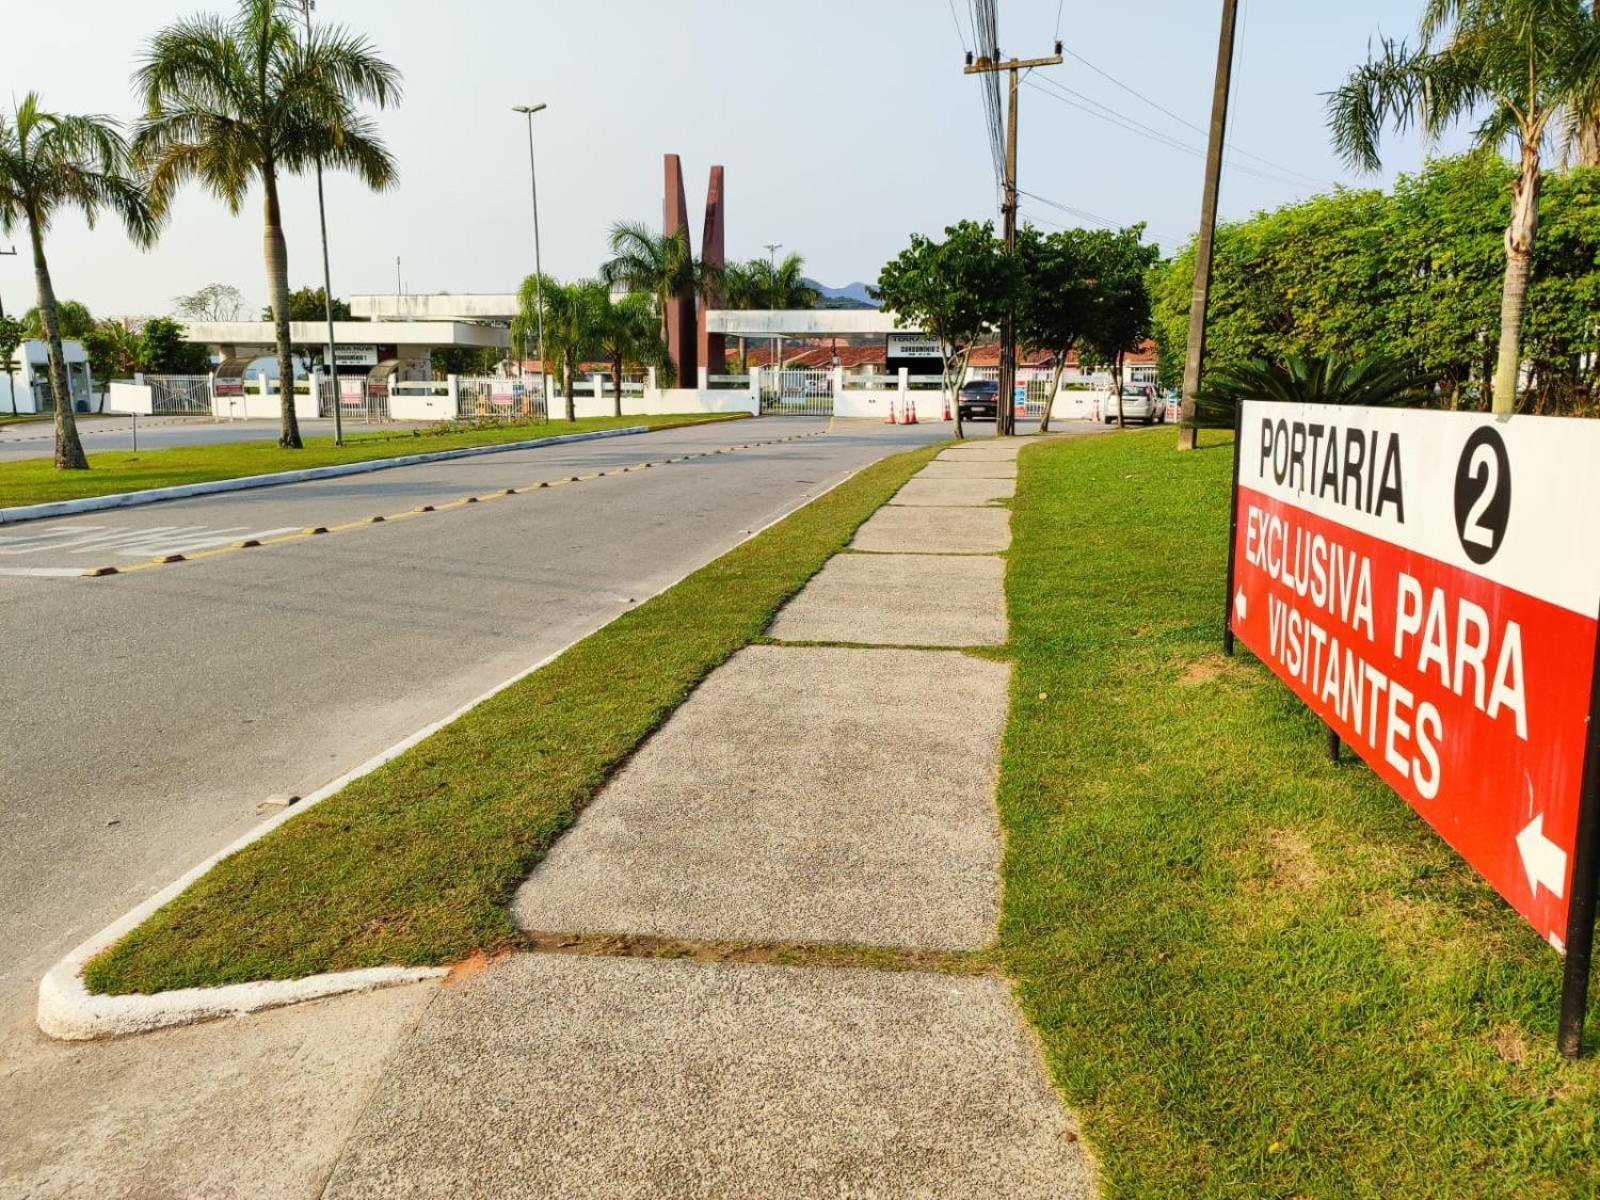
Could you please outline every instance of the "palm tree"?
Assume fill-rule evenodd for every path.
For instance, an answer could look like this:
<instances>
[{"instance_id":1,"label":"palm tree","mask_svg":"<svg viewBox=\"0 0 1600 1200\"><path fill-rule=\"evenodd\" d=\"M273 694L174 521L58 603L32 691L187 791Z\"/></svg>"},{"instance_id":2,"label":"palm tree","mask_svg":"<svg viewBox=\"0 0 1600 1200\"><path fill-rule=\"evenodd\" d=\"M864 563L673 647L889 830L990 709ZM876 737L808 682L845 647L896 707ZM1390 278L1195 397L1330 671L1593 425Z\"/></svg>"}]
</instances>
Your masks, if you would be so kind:
<instances>
[{"instance_id":1,"label":"palm tree","mask_svg":"<svg viewBox=\"0 0 1600 1200\"><path fill-rule=\"evenodd\" d=\"M1234 428L1237 405L1243 399L1305 404L1329 404L1378 407L1425 406L1435 401L1438 375L1420 371L1410 364L1379 358L1352 360L1330 357L1289 355L1280 363L1254 359L1240 365L1219 368L1210 373L1196 405L1196 423L1207 428Z\"/></svg>"},{"instance_id":2,"label":"palm tree","mask_svg":"<svg viewBox=\"0 0 1600 1200\"><path fill-rule=\"evenodd\" d=\"M605 285L600 284L595 295L595 347L598 354L608 360L612 366L614 416L622 417L622 382L625 365L629 363L664 367L669 358L649 297L635 293L616 299Z\"/></svg>"},{"instance_id":3,"label":"palm tree","mask_svg":"<svg viewBox=\"0 0 1600 1200\"><path fill-rule=\"evenodd\" d=\"M804 281L802 256L792 252L780 262L752 258L745 268L751 275L752 292L758 301L758 307L781 310L813 308L819 300L819 292Z\"/></svg>"},{"instance_id":4,"label":"palm tree","mask_svg":"<svg viewBox=\"0 0 1600 1200\"><path fill-rule=\"evenodd\" d=\"M545 359L554 358L560 362L567 420L576 421L573 379L583 360L598 352L599 308L608 291L604 284L591 279L564 284L550 277L543 277L541 287L536 287L536 277L530 275L521 285L519 321L530 327L535 322L539 295L542 290ZM548 378L548 366L541 361L541 370Z\"/></svg>"},{"instance_id":5,"label":"palm tree","mask_svg":"<svg viewBox=\"0 0 1600 1200\"><path fill-rule=\"evenodd\" d=\"M1561 126L1574 138L1600 98L1600 26L1578 0L1426 0L1418 48L1384 39L1381 52L1354 71L1328 101L1329 123L1335 147L1350 164L1370 171L1379 169L1378 142L1386 123L1401 131L1416 123L1431 140L1470 115L1483 114L1474 136L1483 153L1496 153L1509 138L1519 147L1519 166L1512 188L1512 211L1505 237L1506 254L1498 357L1493 387L1493 411L1508 414L1515 408L1521 363L1520 340L1538 219L1542 143Z\"/></svg>"},{"instance_id":6,"label":"palm tree","mask_svg":"<svg viewBox=\"0 0 1600 1200\"><path fill-rule=\"evenodd\" d=\"M643 222L618 222L612 226L609 242L613 257L601 267L601 279L608 284L621 284L631 291L642 292L653 297L659 318L665 331L666 312L671 300L690 297L702 288L708 272L707 266L693 256L687 232L681 229L671 234L658 234Z\"/></svg>"},{"instance_id":7,"label":"palm tree","mask_svg":"<svg viewBox=\"0 0 1600 1200\"><path fill-rule=\"evenodd\" d=\"M0 113L0 229L10 235L20 223L27 225L37 282L37 311L47 345L48 367L55 413L55 467L63 469L88 469L87 460L77 431L62 344L61 317L43 242L57 211L65 206L81 210L91 225L102 210L114 212L137 243L149 245L160 226L145 190L131 177L129 151L116 122L109 117L62 115L42 110L37 92L28 92L9 118Z\"/></svg>"},{"instance_id":8,"label":"palm tree","mask_svg":"<svg viewBox=\"0 0 1600 1200\"><path fill-rule=\"evenodd\" d=\"M733 310L748 310L758 307L752 264L734 262L726 264L721 270L717 282L718 297L723 307ZM741 369L748 370L745 335L738 335L738 356Z\"/></svg>"},{"instance_id":9,"label":"palm tree","mask_svg":"<svg viewBox=\"0 0 1600 1200\"><path fill-rule=\"evenodd\" d=\"M147 109L134 140L135 153L149 168L152 201L163 211L184 182L196 178L238 214L251 185L259 180L264 192L264 257L275 330L282 416L279 445L298 449L302 445L294 408L293 363L288 304L288 263L279 196L279 177L303 172L320 160L324 167L350 169L375 191L395 184L398 169L370 119L357 110L364 101L384 108L400 98L399 72L378 55L370 41L341 27L324 25L303 38L297 37L292 0L242 0L233 19L204 15L182 20L162 30L150 43L135 79Z\"/></svg>"}]
</instances>

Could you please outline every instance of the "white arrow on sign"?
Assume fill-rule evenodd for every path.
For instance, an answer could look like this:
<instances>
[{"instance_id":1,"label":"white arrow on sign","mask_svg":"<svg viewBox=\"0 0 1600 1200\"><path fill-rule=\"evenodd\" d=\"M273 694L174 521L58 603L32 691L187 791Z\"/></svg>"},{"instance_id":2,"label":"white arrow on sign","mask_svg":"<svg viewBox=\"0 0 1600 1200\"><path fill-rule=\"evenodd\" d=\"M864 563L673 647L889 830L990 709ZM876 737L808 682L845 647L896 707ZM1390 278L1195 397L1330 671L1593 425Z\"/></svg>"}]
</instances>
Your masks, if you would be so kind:
<instances>
[{"instance_id":1,"label":"white arrow on sign","mask_svg":"<svg viewBox=\"0 0 1600 1200\"><path fill-rule=\"evenodd\" d=\"M1237 619L1242 622L1246 618L1247 604L1245 593L1242 588L1239 588L1234 599L1234 608Z\"/></svg>"},{"instance_id":2,"label":"white arrow on sign","mask_svg":"<svg viewBox=\"0 0 1600 1200\"><path fill-rule=\"evenodd\" d=\"M1543 814L1539 813L1517 836L1516 841L1531 888L1536 896L1540 884L1560 899L1564 894L1567 854L1560 846L1542 833Z\"/></svg>"}]
</instances>

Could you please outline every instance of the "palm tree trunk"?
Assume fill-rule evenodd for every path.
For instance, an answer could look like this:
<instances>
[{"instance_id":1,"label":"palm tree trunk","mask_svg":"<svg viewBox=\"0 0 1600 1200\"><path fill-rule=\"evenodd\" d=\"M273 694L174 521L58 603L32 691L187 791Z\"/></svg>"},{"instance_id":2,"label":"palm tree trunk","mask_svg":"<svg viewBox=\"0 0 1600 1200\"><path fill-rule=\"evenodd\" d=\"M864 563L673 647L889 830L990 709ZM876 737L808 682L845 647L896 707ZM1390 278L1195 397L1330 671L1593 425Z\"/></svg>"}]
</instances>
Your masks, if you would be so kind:
<instances>
[{"instance_id":1,"label":"palm tree trunk","mask_svg":"<svg viewBox=\"0 0 1600 1200\"><path fill-rule=\"evenodd\" d=\"M288 278L286 242L281 224L281 214L274 167L269 162L263 169L265 205L264 251L269 293L273 313L279 377L281 422L279 447L299 449L303 447L295 407L295 393L290 325L288 310Z\"/></svg>"},{"instance_id":2,"label":"palm tree trunk","mask_svg":"<svg viewBox=\"0 0 1600 1200\"><path fill-rule=\"evenodd\" d=\"M1516 405L1521 364L1521 327L1526 305L1533 248L1537 231L1540 184L1540 158L1538 140L1524 139L1518 175L1513 184L1512 214L1505 236L1506 261L1501 310L1501 328L1492 396L1493 411L1498 414L1513 413Z\"/></svg>"},{"instance_id":3,"label":"palm tree trunk","mask_svg":"<svg viewBox=\"0 0 1600 1200\"><path fill-rule=\"evenodd\" d=\"M566 419L570 422L576 422L575 405L575 398L573 392L573 383L575 371L572 358L569 354L563 358L563 389L565 401Z\"/></svg>"},{"instance_id":4,"label":"palm tree trunk","mask_svg":"<svg viewBox=\"0 0 1600 1200\"><path fill-rule=\"evenodd\" d=\"M29 230L36 274L39 312L47 344L48 370L54 404L55 453L54 464L57 469L87 470L88 464L77 429L60 331L57 303L37 221L29 217Z\"/></svg>"},{"instance_id":5,"label":"palm tree trunk","mask_svg":"<svg viewBox=\"0 0 1600 1200\"><path fill-rule=\"evenodd\" d=\"M623 414L622 407L622 391L623 359L621 354L613 355L613 384L614 414L617 418L621 418Z\"/></svg>"}]
</instances>

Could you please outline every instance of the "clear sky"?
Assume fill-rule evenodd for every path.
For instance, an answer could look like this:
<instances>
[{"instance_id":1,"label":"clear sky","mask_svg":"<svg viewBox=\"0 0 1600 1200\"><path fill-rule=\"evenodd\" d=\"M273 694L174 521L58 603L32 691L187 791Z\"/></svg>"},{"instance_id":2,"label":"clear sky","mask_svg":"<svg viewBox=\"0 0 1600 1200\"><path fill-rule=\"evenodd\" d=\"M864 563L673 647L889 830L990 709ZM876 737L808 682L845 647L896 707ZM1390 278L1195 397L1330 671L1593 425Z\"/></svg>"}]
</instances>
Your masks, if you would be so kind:
<instances>
[{"instance_id":1,"label":"clear sky","mask_svg":"<svg viewBox=\"0 0 1600 1200\"><path fill-rule=\"evenodd\" d=\"M593 273L604 255L607 227L618 218L660 222L662 153L683 155L692 229L698 234L709 165L727 169L729 256L751 257L770 241L804 254L808 274L832 285L871 279L913 230L933 232L961 216L995 216L996 195L978 80L961 74L968 0L428 0L319 0L316 17L363 30L406 77L404 103L379 119L401 169L400 187L379 197L336 175L327 188L335 293L394 291L398 255L406 291L508 291L533 267L527 148L517 103L548 102L536 119L544 268L562 278ZM1048 54L1057 30L1075 59L1037 73L1021 91L1020 180L1023 190L1112 222L1144 221L1170 249L1197 225L1203 134L1208 115L1220 4L1214 0L999 0L1001 49L1008 55ZM1421 0L1243 0L1230 140L1240 150L1223 179L1224 216L1241 216L1342 182L1372 184L1344 170L1327 148L1322 98L1365 53L1371 36L1412 33ZM75 215L61 217L48 245L58 295L85 300L99 316L170 312L172 296L216 280L240 287L254 308L264 299L259 195L238 216L192 185L153 252L135 251L113 223L89 232ZM37 89L54 110L137 115L128 79L149 36L176 12L228 9L224 0L58 0L7 7L4 95ZM284 191L292 284L321 283L313 185L292 180ZM13 313L33 303L25 238L12 238L22 254L0 260L0 298ZM1414 136L1390 140L1386 176L1419 165L1423 150ZM1059 224L1092 223L1026 197L1023 216ZM1149 105L1092 69L1096 67L1173 114Z\"/></svg>"}]
</instances>

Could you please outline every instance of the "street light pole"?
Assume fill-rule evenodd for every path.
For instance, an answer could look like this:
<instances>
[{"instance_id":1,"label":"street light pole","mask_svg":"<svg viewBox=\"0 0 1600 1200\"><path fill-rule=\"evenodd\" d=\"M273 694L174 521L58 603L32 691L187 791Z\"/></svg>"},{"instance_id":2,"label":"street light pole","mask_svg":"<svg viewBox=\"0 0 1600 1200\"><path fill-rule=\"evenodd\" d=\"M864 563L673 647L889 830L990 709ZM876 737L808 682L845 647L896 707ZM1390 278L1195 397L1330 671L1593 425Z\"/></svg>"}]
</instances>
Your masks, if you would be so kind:
<instances>
[{"instance_id":1,"label":"street light pole","mask_svg":"<svg viewBox=\"0 0 1600 1200\"><path fill-rule=\"evenodd\" d=\"M315 168L324 275L325 311L327 326L327 368L330 374L333 394L333 411L335 423L335 444L343 446L342 425L342 402L337 367L337 357L332 304L331 271L330 266L321 157L319 152L315 157ZM308 46L312 37L311 16L316 0L301 0Z\"/></svg>"},{"instance_id":2,"label":"street light pole","mask_svg":"<svg viewBox=\"0 0 1600 1200\"><path fill-rule=\"evenodd\" d=\"M774 335L774 355L772 365L774 373L774 381L780 392L782 383L781 376L781 332ZM775 290L776 284L776 271L775 258L776 250L782 247L782 243L771 243L763 245L769 252L769 286ZM774 296L769 291L768 300L769 304L774 302Z\"/></svg>"},{"instance_id":3,"label":"street light pole","mask_svg":"<svg viewBox=\"0 0 1600 1200\"><path fill-rule=\"evenodd\" d=\"M545 411L548 418L548 372L545 360L542 294L542 270L537 193L537 183L532 120L533 114L546 108L545 102L529 106L515 106L514 111L524 114L527 120L535 254L536 318L538 345L538 360L540 364L540 398L545 404ZM526 328L523 333L523 359L526 360Z\"/></svg>"}]
</instances>

